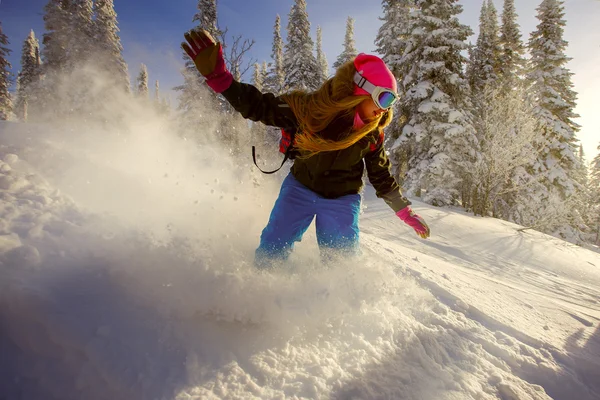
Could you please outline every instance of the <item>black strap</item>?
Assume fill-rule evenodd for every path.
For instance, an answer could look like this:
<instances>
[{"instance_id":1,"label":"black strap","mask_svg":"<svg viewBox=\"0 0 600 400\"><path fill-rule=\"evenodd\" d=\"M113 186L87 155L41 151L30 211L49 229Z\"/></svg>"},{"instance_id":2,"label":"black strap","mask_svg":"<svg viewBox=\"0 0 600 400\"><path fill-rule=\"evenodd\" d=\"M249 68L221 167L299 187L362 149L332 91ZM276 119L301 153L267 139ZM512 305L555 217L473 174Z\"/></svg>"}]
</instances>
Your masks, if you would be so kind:
<instances>
[{"instance_id":1,"label":"black strap","mask_svg":"<svg viewBox=\"0 0 600 400\"><path fill-rule=\"evenodd\" d=\"M287 149L282 162L280 166L276 170L270 171L265 171L260 168L257 164L256 159L256 153L255 146L252 146L252 155L255 166L263 173L266 174L272 174L280 170L288 159L289 159L289 156L290 148Z\"/></svg>"},{"instance_id":2,"label":"black strap","mask_svg":"<svg viewBox=\"0 0 600 400\"><path fill-rule=\"evenodd\" d=\"M257 163L256 158L256 151L255 146L252 146L252 153L253 161L255 165L262 173L267 174L271 174L275 173L281 169L284 165L287 160L291 158L290 157L292 150L293 145L295 138L295 130L291 130L290 135L290 143L285 152L284 157L280 166L276 170L270 171L265 171L260 168Z\"/></svg>"}]
</instances>

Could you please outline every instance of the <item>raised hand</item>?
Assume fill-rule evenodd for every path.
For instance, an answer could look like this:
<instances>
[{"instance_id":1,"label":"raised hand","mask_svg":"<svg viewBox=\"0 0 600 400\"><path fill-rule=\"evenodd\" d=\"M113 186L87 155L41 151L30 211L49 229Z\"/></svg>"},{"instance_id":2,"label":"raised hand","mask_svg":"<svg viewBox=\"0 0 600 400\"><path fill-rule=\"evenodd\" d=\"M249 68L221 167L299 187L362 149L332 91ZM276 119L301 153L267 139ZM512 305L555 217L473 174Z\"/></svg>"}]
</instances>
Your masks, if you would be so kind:
<instances>
[{"instance_id":1,"label":"raised hand","mask_svg":"<svg viewBox=\"0 0 600 400\"><path fill-rule=\"evenodd\" d=\"M221 93L229 87L233 79L231 74L227 69L224 58L221 44L214 39L206 30L192 30L185 33L184 37L187 43L182 42L181 46L192 60L198 70L207 80L207 84L216 92Z\"/></svg>"}]
</instances>

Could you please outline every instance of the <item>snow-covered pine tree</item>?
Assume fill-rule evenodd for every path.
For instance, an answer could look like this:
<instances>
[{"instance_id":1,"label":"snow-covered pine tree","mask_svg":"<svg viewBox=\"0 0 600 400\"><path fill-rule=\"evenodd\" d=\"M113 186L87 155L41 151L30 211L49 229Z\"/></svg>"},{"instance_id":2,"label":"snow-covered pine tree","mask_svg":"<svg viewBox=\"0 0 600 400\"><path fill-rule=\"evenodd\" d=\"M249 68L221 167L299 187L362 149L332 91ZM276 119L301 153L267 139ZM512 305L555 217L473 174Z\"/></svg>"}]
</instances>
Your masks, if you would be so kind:
<instances>
[{"instance_id":1,"label":"snow-covered pine tree","mask_svg":"<svg viewBox=\"0 0 600 400\"><path fill-rule=\"evenodd\" d=\"M294 4L291 9L288 19L287 34L287 42L285 46L284 57L285 87L294 90L304 90L311 91L316 90L319 86L319 82L315 78L319 76L319 68L313 52L314 48L314 43L310 35L310 25L305 0L294 0Z\"/></svg>"},{"instance_id":2,"label":"snow-covered pine tree","mask_svg":"<svg viewBox=\"0 0 600 400\"><path fill-rule=\"evenodd\" d=\"M583 233L583 238L590 243L595 241L595 229L596 221L594 213L594 208L592 204L595 202L594 195L589 184L590 176L590 169L586 160L583 146L580 142L576 155L579 161L577 170L575 174L575 179L578 183L581 189L577 193L577 198L570 200L575 206L582 218L584 223L584 225L580 227Z\"/></svg>"},{"instance_id":3,"label":"snow-covered pine tree","mask_svg":"<svg viewBox=\"0 0 600 400\"><path fill-rule=\"evenodd\" d=\"M281 35L281 19L278 14L275 21L271 56L272 62L268 71L267 76L264 81L265 90L278 95L285 91L285 77L283 57L284 44Z\"/></svg>"},{"instance_id":4,"label":"snow-covered pine tree","mask_svg":"<svg viewBox=\"0 0 600 400\"><path fill-rule=\"evenodd\" d=\"M183 91L180 101L183 100L186 104L194 98L198 98L204 101L213 101L216 97L211 91L207 90L204 79L198 71L189 56L184 52L183 56L185 61L184 80L184 84L176 89ZM217 26L217 11L216 0L198 0L197 10L199 11L193 16L192 22L198 22L197 29L203 29L210 33L215 40L222 42L223 32ZM184 105L184 109L188 108Z\"/></svg>"},{"instance_id":5,"label":"snow-covered pine tree","mask_svg":"<svg viewBox=\"0 0 600 400\"><path fill-rule=\"evenodd\" d=\"M590 172L589 183L599 194L596 198L600 204L600 144L597 148L599 152L595 157L591 163L590 168Z\"/></svg>"},{"instance_id":6,"label":"snow-covered pine tree","mask_svg":"<svg viewBox=\"0 0 600 400\"><path fill-rule=\"evenodd\" d=\"M75 68L90 59L93 55L93 49L95 44L94 35L93 10L93 4L92 0L70 0L69 14L70 20L70 32L67 51L69 64L70 68Z\"/></svg>"},{"instance_id":7,"label":"snow-covered pine tree","mask_svg":"<svg viewBox=\"0 0 600 400\"><path fill-rule=\"evenodd\" d=\"M417 11L411 12L407 28L411 33L406 44L406 49L397 67L407 72L403 80L404 96L400 104L402 113L408 118L403 127L403 134L411 143L412 152L405 184L408 194L423 195L424 200L435 205L456 204L461 195L470 191L469 185L473 162L478 158L478 144L470 112L469 87L462 70L466 60L462 53L467 47L466 39L472 32L470 28L460 23L457 16L463 11L457 0L416 0ZM396 144L392 147L393 151L403 147Z\"/></svg>"},{"instance_id":8,"label":"snow-covered pine tree","mask_svg":"<svg viewBox=\"0 0 600 400\"><path fill-rule=\"evenodd\" d=\"M44 116L52 118L58 115L62 115L65 104L64 96L61 96L59 92L61 77L62 73L67 71L68 59L68 50L71 38L70 33L71 22L70 21L70 0L49 0L44 9L43 21L44 19L45 30L42 41L43 46L41 51L43 64L42 71L43 79L38 93L40 98L40 105Z\"/></svg>"},{"instance_id":9,"label":"snow-covered pine tree","mask_svg":"<svg viewBox=\"0 0 600 400\"><path fill-rule=\"evenodd\" d=\"M223 32L218 28L217 23L217 7L216 0L199 0L197 8L198 8L198 12L193 16L193 22L198 22L198 26L203 29L207 31L212 35L215 40L223 42L222 40Z\"/></svg>"},{"instance_id":10,"label":"snow-covered pine tree","mask_svg":"<svg viewBox=\"0 0 600 400\"><path fill-rule=\"evenodd\" d=\"M169 112L169 107L167 103L166 102L166 98L162 97L161 97L159 80L155 80L154 97L154 101L153 99L155 111L156 110L159 114L167 115Z\"/></svg>"},{"instance_id":11,"label":"snow-covered pine tree","mask_svg":"<svg viewBox=\"0 0 600 400\"><path fill-rule=\"evenodd\" d=\"M600 246L600 144L597 148L599 152L593 160L590 166L590 176L588 185L590 196L590 204L591 212L590 218L593 222L591 227L595 235L595 243Z\"/></svg>"},{"instance_id":12,"label":"snow-covered pine tree","mask_svg":"<svg viewBox=\"0 0 600 400\"><path fill-rule=\"evenodd\" d=\"M62 94L62 103L64 116L74 117L84 115L88 116L93 115L98 111L96 104L97 100L89 82L95 75L89 73L87 68L83 68L90 61L94 62L94 48L95 42L93 38L94 33L93 14L93 0L70 0L65 7L68 16L69 26L69 34L67 42L67 56L66 69L62 71L62 77L58 92Z\"/></svg>"},{"instance_id":13,"label":"snow-covered pine tree","mask_svg":"<svg viewBox=\"0 0 600 400\"><path fill-rule=\"evenodd\" d=\"M276 95L280 95L286 91L285 81L284 58L284 43L281 34L281 19L278 14L275 21L271 57L272 61L270 64L264 80L264 90L272 93ZM281 135L280 130L275 127L267 126L265 134L265 143L273 145L270 147L274 149Z\"/></svg>"},{"instance_id":14,"label":"snow-covered pine tree","mask_svg":"<svg viewBox=\"0 0 600 400\"><path fill-rule=\"evenodd\" d=\"M148 75L147 66L143 62L140 66L140 70L137 79L137 92L138 96L144 99L148 99L149 92L148 83Z\"/></svg>"},{"instance_id":15,"label":"snow-covered pine tree","mask_svg":"<svg viewBox=\"0 0 600 400\"><path fill-rule=\"evenodd\" d=\"M158 80L156 80L155 83L154 104L158 106L160 103L160 85Z\"/></svg>"},{"instance_id":16,"label":"snow-covered pine tree","mask_svg":"<svg viewBox=\"0 0 600 400\"><path fill-rule=\"evenodd\" d=\"M381 19L383 22L378 32L375 42L377 47L377 51L382 57L390 69L401 82L404 75L406 75L408 66L400 62L401 61L409 39L410 31L409 19L412 12L416 10L415 0L383 0L382 4L383 12ZM399 90L403 89L400 86Z\"/></svg>"},{"instance_id":17,"label":"snow-covered pine tree","mask_svg":"<svg viewBox=\"0 0 600 400\"><path fill-rule=\"evenodd\" d=\"M218 27L217 18L217 4L216 0L199 0L198 5L199 12L194 16L193 21L198 22L200 27L209 32L215 40L220 42L224 51L224 57L228 68L235 80L241 80L242 75L247 71L251 69L254 63L250 62L243 66L244 54L248 52L254 43L254 40L243 40L241 35L233 38L231 45L228 46L225 35L228 29L222 30ZM222 103L226 111L231 111L227 102Z\"/></svg>"},{"instance_id":18,"label":"snow-covered pine tree","mask_svg":"<svg viewBox=\"0 0 600 400\"><path fill-rule=\"evenodd\" d=\"M12 102L9 90L11 83L11 70L12 66L8 60L8 57L11 51L7 46L10 44L7 36L3 31L0 22L0 120L6 120L12 117Z\"/></svg>"},{"instance_id":19,"label":"snow-covered pine tree","mask_svg":"<svg viewBox=\"0 0 600 400\"><path fill-rule=\"evenodd\" d=\"M382 57L399 82L398 90L402 97L404 93L403 79L409 69L410 65L400 63L407 45L410 32L409 27L410 14L415 10L414 0L383 0L382 4L383 10L382 23L375 41L377 51ZM403 181L408 168L408 160L411 154L410 141L397 139L401 138L404 115L396 109L393 120L386 130L386 147L389 148L395 144L398 146L390 153L390 157L394 174L399 182Z\"/></svg>"},{"instance_id":20,"label":"snow-covered pine tree","mask_svg":"<svg viewBox=\"0 0 600 400\"><path fill-rule=\"evenodd\" d=\"M514 196L531 181L523 177L523 169L530 165L537 158L537 150L532 144L537 134L537 128L536 121L528 107L522 89L510 91L504 91L501 87L488 85L481 97L485 105L485 113L481 114L477 125L479 129L478 135L480 146L481 157L475 162L473 170L473 184L471 206L475 215L488 216L491 212L493 216L506 218L509 214L508 210Z\"/></svg>"},{"instance_id":21,"label":"snow-covered pine tree","mask_svg":"<svg viewBox=\"0 0 600 400\"><path fill-rule=\"evenodd\" d=\"M160 109L163 114L169 116L172 111L171 103L168 97L164 96L163 96L161 100L161 105Z\"/></svg>"},{"instance_id":22,"label":"snow-covered pine tree","mask_svg":"<svg viewBox=\"0 0 600 400\"><path fill-rule=\"evenodd\" d=\"M353 59L358 53L355 45L354 32L354 24L355 20L348 16L346 26L346 30L342 53L338 57L333 66L336 69L345 63Z\"/></svg>"},{"instance_id":23,"label":"snow-covered pine tree","mask_svg":"<svg viewBox=\"0 0 600 400\"><path fill-rule=\"evenodd\" d=\"M38 96L37 92L41 71L41 63L39 43L33 30L31 30L22 47L21 64L21 70L18 76L18 81L19 85L17 91L17 96L15 104L15 112L18 118L25 121L30 117L36 115L38 104Z\"/></svg>"},{"instance_id":24,"label":"snow-covered pine tree","mask_svg":"<svg viewBox=\"0 0 600 400\"><path fill-rule=\"evenodd\" d=\"M261 77L263 84L263 89L266 89L266 85L265 87L268 77L268 65L266 61L263 61L262 65L261 63L260 71Z\"/></svg>"},{"instance_id":25,"label":"snow-covered pine tree","mask_svg":"<svg viewBox=\"0 0 600 400\"><path fill-rule=\"evenodd\" d=\"M45 13L43 18L45 23L45 32L43 35L43 45L42 56L46 72L54 71L58 71L66 68L67 60L67 52L69 41L70 15L69 8L69 1L65 0L49 0L44 9Z\"/></svg>"},{"instance_id":26,"label":"snow-covered pine tree","mask_svg":"<svg viewBox=\"0 0 600 400\"><path fill-rule=\"evenodd\" d=\"M576 96L571 79L572 74L566 66L570 59L565 54L567 43L563 37L565 23L563 0L543 0L538 8L538 18L540 22L529 39L529 51L531 55L530 70L527 77L531 86L529 90L534 106L534 114L539 122L540 138L542 151L533 167L534 174L542 176L546 193L535 193L535 197L546 203L552 199L562 203L562 207L573 207L565 202L570 198L576 198L577 193L581 188L576 179L576 172L579 167L579 161L576 156L577 142L576 133L580 126L573 120L579 116L573 111L576 105ZM566 239L576 234L578 222L576 215L572 214L559 216L566 219L555 218L554 223L543 228L548 233L554 233Z\"/></svg>"},{"instance_id":27,"label":"snow-covered pine tree","mask_svg":"<svg viewBox=\"0 0 600 400\"><path fill-rule=\"evenodd\" d=\"M21 77L19 72L16 79L16 95L17 95L16 99L13 103L13 113L17 119L23 121L27 121L28 117L28 112L27 108L28 106L26 98L20 97L21 92Z\"/></svg>"},{"instance_id":28,"label":"snow-covered pine tree","mask_svg":"<svg viewBox=\"0 0 600 400\"><path fill-rule=\"evenodd\" d=\"M181 126L179 131L189 138L194 137L198 143L207 141L208 135L199 133L199 131L210 129L214 129L214 123L210 123L205 116L208 111L212 112L216 111L218 102L217 97L206 85L202 76L196 68L193 62L187 54L183 51L184 67L181 72L184 80L183 84L174 88L178 93L178 102L177 111L179 115L178 121L180 122ZM198 23L197 28L204 29L211 33L217 41L221 34L217 27L217 13L215 0L198 0L198 12L193 16L193 21Z\"/></svg>"},{"instance_id":29,"label":"snow-covered pine tree","mask_svg":"<svg viewBox=\"0 0 600 400\"><path fill-rule=\"evenodd\" d=\"M500 38L501 51L500 60L500 73L502 82L505 90L511 90L522 84L524 76L524 72L526 61L524 57L525 49L521 36L520 28L517 22L517 14L515 8L514 0L504 0L503 10L501 19Z\"/></svg>"},{"instance_id":30,"label":"snow-covered pine tree","mask_svg":"<svg viewBox=\"0 0 600 400\"><path fill-rule=\"evenodd\" d=\"M502 96L495 91L500 73L500 59L501 51L497 12L492 0L484 0L481 8L478 38L475 46L469 49L469 62L467 66L467 77L471 90L472 110L474 118L473 122L482 150L496 147L492 142L488 145L482 142L488 140L494 141L498 139L490 135L490 120L495 114L495 108L509 100L513 105L517 100L509 96ZM491 205L489 193L490 182L478 182L476 177L472 192L472 206L475 212L483 215ZM495 163L490 159L494 155L483 152L485 163ZM480 178L490 174L479 174ZM510 108L511 111L519 112L515 109Z\"/></svg>"},{"instance_id":31,"label":"snow-covered pine tree","mask_svg":"<svg viewBox=\"0 0 600 400\"><path fill-rule=\"evenodd\" d=\"M500 40L496 8L492 0L484 0L481 10L478 39L475 46L471 51L470 61L467 68L467 75L471 89L477 100L477 95L483 94L487 86L495 86L497 80L500 74L500 59L501 53ZM476 100L476 107L481 106Z\"/></svg>"},{"instance_id":32,"label":"snow-covered pine tree","mask_svg":"<svg viewBox=\"0 0 600 400\"><path fill-rule=\"evenodd\" d=\"M113 0L96 0L94 4L95 21L94 22L94 48L97 53L94 57L96 61L109 78L113 80L114 86L129 94L130 88L130 84L128 68L123 56L123 47L119 35L117 15L114 9L114 5Z\"/></svg>"},{"instance_id":33,"label":"snow-covered pine tree","mask_svg":"<svg viewBox=\"0 0 600 400\"><path fill-rule=\"evenodd\" d=\"M317 29L317 35L316 52L317 64L319 68L320 75L319 80L321 84L329 78L328 64L326 56L322 48L322 30L320 26Z\"/></svg>"},{"instance_id":34,"label":"snow-covered pine tree","mask_svg":"<svg viewBox=\"0 0 600 400\"><path fill-rule=\"evenodd\" d=\"M576 154L578 161L577 169L576 174L576 178L575 178L578 183L583 186L587 186L588 182L588 173L589 175L588 167L586 163L586 159L584 151L583 144L580 143Z\"/></svg>"},{"instance_id":35,"label":"snow-covered pine tree","mask_svg":"<svg viewBox=\"0 0 600 400\"><path fill-rule=\"evenodd\" d=\"M263 91L263 77L261 69L261 65L259 63L255 63L254 66L254 70L253 74L252 83L259 91Z\"/></svg>"}]
</instances>

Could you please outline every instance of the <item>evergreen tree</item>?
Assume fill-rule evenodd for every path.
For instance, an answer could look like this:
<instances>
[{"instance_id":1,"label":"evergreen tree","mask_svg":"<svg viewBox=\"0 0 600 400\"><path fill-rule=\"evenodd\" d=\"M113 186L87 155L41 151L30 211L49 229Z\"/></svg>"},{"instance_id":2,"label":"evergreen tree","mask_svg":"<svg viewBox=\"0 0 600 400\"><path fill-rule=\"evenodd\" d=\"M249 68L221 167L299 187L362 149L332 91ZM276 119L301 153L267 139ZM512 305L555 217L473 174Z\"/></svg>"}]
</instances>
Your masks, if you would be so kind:
<instances>
[{"instance_id":1,"label":"evergreen tree","mask_svg":"<svg viewBox=\"0 0 600 400\"><path fill-rule=\"evenodd\" d=\"M471 89L472 111L474 116L473 123L482 149L489 149L495 146L483 143L487 140L492 140L496 139L489 135L489 121L498 106L498 99L502 97L495 91L500 73L500 59L501 51L497 12L492 0L484 0L481 10L478 38L475 46L469 49L470 59L467 68L467 77ZM487 203L488 194L481 196L482 187L489 186L487 183L474 181L475 187L472 192L474 211L480 214L484 203L486 208L492 205ZM505 96L500 103L513 98L510 96ZM485 201L481 201L483 196Z\"/></svg>"},{"instance_id":2,"label":"evergreen tree","mask_svg":"<svg viewBox=\"0 0 600 400\"><path fill-rule=\"evenodd\" d=\"M9 88L11 85L11 73L10 71L12 67L8 59L8 57L11 51L8 47L9 43L8 37L3 32L1 24L0 25L0 120L6 120L10 118L12 114L12 100L9 92Z\"/></svg>"},{"instance_id":3,"label":"evergreen tree","mask_svg":"<svg viewBox=\"0 0 600 400\"><path fill-rule=\"evenodd\" d=\"M52 71L58 71L66 68L67 62L67 52L70 34L69 30L70 26L70 1L66 0L49 0L44 9L45 13L43 18L45 23L45 32L43 36L43 48L42 55L45 68L47 72Z\"/></svg>"},{"instance_id":4,"label":"evergreen tree","mask_svg":"<svg viewBox=\"0 0 600 400\"><path fill-rule=\"evenodd\" d=\"M499 87L487 86L483 97L486 111L478 122L478 134L481 156L476 162L473 169L473 185L471 203L472 210L476 215L487 216L491 212L493 216L498 217L508 218L510 214L510 208L513 203L514 194L524 189L531 180L522 176L524 170L537 156L537 152L532 143L537 135L536 122L525 100L525 94L520 90L505 92Z\"/></svg>"},{"instance_id":5,"label":"evergreen tree","mask_svg":"<svg viewBox=\"0 0 600 400\"><path fill-rule=\"evenodd\" d=\"M263 63L261 66L260 71L261 77L263 84L263 89L267 89L268 91L268 86L266 86L266 83L268 79L268 66L266 61L263 61Z\"/></svg>"},{"instance_id":6,"label":"evergreen tree","mask_svg":"<svg viewBox=\"0 0 600 400\"><path fill-rule=\"evenodd\" d=\"M345 63L353 59L358 53L358 52L355 46L354 33L354 19L348 16L347 20L345 37L343 46L344 48L342 52L338 57L336 61L332 66L336 69Z\"/></svg>"},{"instance_id":7,"label":"evergreen tree","mask_svg":"<svg viewBox=\"0 0 600 400\"><path fill-rule=\"evenodd\" d=\"M198 22L199 27L207 31L212 35L215 40L223 42L222 39L223 33L217 26L217 9L216 0L199 0L197 8L198 8L198 12L193 16L193 22Z\"/></svg>"},{"instance_id":8,"label":"evergreen tree","mask_svg":"<svg viewBox=\"0 0 600 400\"><path fill-rule=\"evenodd\" d=\"M261 65L255 62L254 67L254 71L253 76L252 83L259 91L263 91L263 82L264 82L263 78L263 74L261 69Z\"/></svg>"},{"instance_id":9,"label":"evergreen tree","mask_svg":"<svg viewBox=\"0 0 600 400\"><path fill-rule=\"evenodd\" d=\"M529 46L531 57L531 71L527 74L532 86L530 90L535 106L534 112L539 120L543 143L543 150L537 163L538 173L545 175L548 188L553 187L558 189L562 197L570 196L576 191L573 175L578 163L576 155L577 142L576 133L580 127L572 120L579 116L573 112L576 105L576 97L571 80L572 73L565 67L569 59L565 54L567 43L562 37L565 24L562 0L543 0L538 9L539 26L531 35Z\"/></svg>"},{"instance_id":10,"label":"evergreen tree","mask_svg":"<svg viewBox=\"0 0 600 400\"><path fill-rule=\"evenodd\" d=\"M314 43L310 35L310 24L307 13L305 0L294 0L294 4L291 9L288 19L287 36L287 43L285 46L284 58L285 86L290 89L314 91L320 86L318 80L314 78L319 76L319 68L315 57L313 53Z\"/></svg>"},{"instance_id":11,"label":"evergreen tree","mask_svg":"<svg viewBox=\"0 0 600 400\"><path fill-rule=\"evenodd\" d=\"M162 97L160 104L160 112L163 114L169 116L172 111L171 103L168 97Z\"/></svg>"},{"instance_id":12,"label":"evergreen tree","mask_svg":"<svg viewBox=\"0 0 600 400\"><path fill-rule=\"evenodd\" d=\"M584 149L582 143L578 147L576 155L578 162L574 177L579 186L573 204L581 216L583 224L579 224L579 229L583 232L581 239L589 242L593 242L592 234L596 223L593 204L595 202L591 188L589 183L590 173L585 157Z\"/></svg>"},{"instance_id":13,"label":"evergreen tree","mask_svg":"<svg viewBox=\"0 0 600 400\"><path fill-rule=\"evenodd\" d=\"M565 24L563 2L559 0L543 0L538 9L537 17L540 21L536 30L531 35L529 42L529 50L531 55L530 70L527 76L530 86L529 90L534 106L534 112L539 124L539 136L537 140L541 150L537 159L530 169L533 175L540 177L542 183L522 201L534 205L523 215L532 225L544 232L575 242L580 241L580 227L582 223L578 202L581 196L581 186L577 181L577 172L579 168L579 160L576 155L577 145L576 133L580 127L572 120L579 116L573 112L576 105L576 97L571 80L572 73L565 67L569 59L565 54L567 42L562 38Z\"/></svg>"},{"instance_id":14,"label":"evergreen tree","mask_svg":"<svg viewBox=\"0 0 600 400\"><path fill-rule=\"evenodd\" d=\"M500 40L501 49L500 62L500 74L505 89L509 90L513 89L522 83L524 76L524 70L526 62L524 56L525 52L525 48L522 41L520 29L517 20L517 15L515 9L514 0L504 0Z\"/></svg>"},{"instance_id":15,"label":"evergreen tree","mask_svg":"<svg viewBox=\"0 0 600 400\"><path fill-rule=\"evenodd\" d=\"M596 198L600 205L600 144L597 148L599 152L593 160L590 166L590 176L589 183L594 190L599 194Z\"/></svg>"},{"instance_id":16,"label":"evergreen tree","mask_svg":"<svg viewBox=\"0 0 600 400\"><path fill-rule=\"evenodd\" d=\"M317 53L317 64L319 68L319 81L322 83L328 79L329 75L329 69L327 60L325 54L322 49L322 31L321 27L317 27L317 43L316 47Z\"/></svg>"},{"instance_id":17,"label":"evergreen tree","mask_svg":"<svg viewBox=\"0 0 600 400\"><path fill-rule=\"evenodd\" d=\"M383 0L382 4L383 10L383 15L380 19L384 22L379 29L375 42L377 50L397 79L402 80L406 73L406 65L401 62L405 50L409 41L410 32L409 23L410 13L415 10L415 0Z\"/></svg>"},{"instance_id":18,"label":"evergreen tree","mask_svg":"<svg viewBox=\"0 0 600 400\"><path fill-rule=\"evenodd\" d=\"M159 105L160 103L160 87L159 82L157 79L155 82L155 90L154 99L155 105Z\"/></svg>"},{"instance_id":19,"label":"evergreen tree","mask_svg":"<svg viewBox=\"0 0 600 400\"><path fill-rule=\"evenodd\" d=\"M586 159L583 146L580 142L578 150L576 155L579 162L577 163L576 180L581 186L586 186L588 183L588 168L586 163Z\"/></svg>"},{"instance_id":20,"label":"evergreen tree","mask_svg":"<svg viewBox=\"0 0 600 400\"><path fill-rule=\"evenodd\" d=\"M408 73L410 65L401 63L402 58L410 38L409 19L411 12L415 10L414 0L383 0L382 4L383 8L382 25L379 29L375 42L378 52L399 81L398 90L402 98L404 93L403 79ZM403 182L406 173L408 169L408 161L412 153L411 146L411 141L401 139L402 128L404 117L402 112L394 112L394 119L385 131L386 140L385 144L387 148L392 148L389 156L392 164L392 171L399 182Z\"/></svg>"},{"instance_id":21,"label":"evergreen tree","mask_svg":"<svg viewBox=\"0 0 600 400\"><path fill-rule=\"evenodd\" d=\"M274 27L272 50L271 57L274 63L271 63L271 67L267 74L267 77L264 82L266 90L275 94L281 94L285 89L285 76L283 58L283 54L284 44L281 35L281 20L279 15L277 15Z\"/></svg>"},{"instance_id":22,"label":"evergreen tree","mask_svg":"<svg viewBox=\"0 0 600 400\"><path fill-rule=\"evenodd\" d=\"M159 80L155 80L154 99L154 105L155 109L159 114L164 115L168 115L170 112L170 106L166 98L161 96Z\"/></svg>"},{"instance_id":23,"label":"evergreen tree","mask_svg":"<svg viewBox=\"0 0 600 400\"><path fill-rule=\"evenodd\" d=\"M28 117L28 102L27 98L21 97L22 93L21 86L21 77L19 72L16 81L16 90L17 96L16 101L13 106L13 113L15 114L16 118L22 121L27 121Z\"/></svg>"},{"instance_id":24,"label":"evergreen tree","mask_svg":"<svg viewBox=\"0 0 600 400\"><path fill-rule=\"evenodd\" d=\"M178 103L177 110L180 116L179 120L181 124L181 130L187 137L195 137L199 142L205 140L206 135L198 135L198 130L210 126L207 120L203 117L203 113L199 111L208 109L214 111L218 103L216 95L207 86L204 82L206 80L201 75L188 55L184 51L183 56L185 61L184 68L181 70L184 80L183 84L174 88L178 93ZM215 39L220 38L221 34L217 27L217 13L215 0L198 0L198 12L193 16L193 21L198 22L197 29L204 29L211 33Z\"/></svg>"},{"instance_id":25,"label":"evergreen tree","mask_svg":"<svg viewBox=\"0 0 600 400\"><path fill-rule=\"evenodd\" d=\"M216 0L199 0L197 5L198 11L193 17L193 21L198 23L197 29L203 29L210 33L216 41L222 41L222 32L217 27L217 15ZM197 70L192 60L184 53L185 67L186 71L184 75L190 75L185 77L186 83L184 83L184 87L189 86L190 90L192 85L187 85L187 80L194 80L198 79L203 81L203 78Z\"/></svg>"},{"instance_id":26,"label":"evergreen tree","mask_svg":"<svg viewBox=\"0 0 600 400\"><path fill-rule=\"evenodd\" d=\"M491 0L484 0L481 10L480 18L479 33L476 45L471 51L470 60L467 70L467 75L471 89L476 96L481 94L485 91L487 86L494 86L500 74L500 57L501 53L500 40L497 18L497 12L493 3Z\"/></svg>"},{"instance_id":27,"label":"evergreen tree","mask_svg":"<svg viewBox=\"0 0 600 400\"><path fill-rule=\"evenodd\" d=\"M93 15L93 4L92 0L72 0L68 9L70 24L70 31L67 50L69 63L72 69L84 62L88 61L92 55L92 51L95 46Z\"/></svg>"},{"instance_id":28,"label":"evergreen tree","mask_svg":"<svg viewBox=\"0 0 600 400\"><path fill-rule=\"evenodd\" d=\"M130 85L128 67L123 57L123 49L119 35L119 31L116 11L115 13L113 0L96 0L94 4L95 19L94 24L95 28L94 47L98 52L95 59L101 69L106 72L106 75L112 79L115 86L128 93L130 90Z\"/></svg>"},{"instance_id":29,"label":"evergreen tree","mask_svg":"<svg viewBox=\"0 0 600 400\"><path fill-rule=\"evenodd\" d=\"M470 112L469 87L463 73L463 67L466 61L461 53L467 48L466 39L472 32L470 28L460 23L457 16L463 11L457 0L416 0L417 11L410 13L407 29L411 34L406 43L404 54L396 68L407 72L402 82L405 95L400 103L401 113L408 117L403 126L403 136L391 147L396 151L402 149L401 142L408 139L411 152L405 185L409 194L423 195L424 200L436 205L452 204L457 202L461 194L467 193L473 163L478 156L478 142L472 125Z\"/></svg>"},{"instance_id":30,"label":"evergreen tree","mask_svg":"<svg viewBox=\"0 0 600 400\"><path fill-rule=\"evenodd\" d=\"M600 145L598 147L599 152L593 160L590 167L589 189L590 209L590 226L592 227L594 234L594 240L597 245L600 245Z\"/></svg>"},{"instance_id":31,"label":"evergreen tree","mask_svg":"<svg viewBox=\"0 0 600 400\"><path fill-rule=\"evenodd\" d=\"M32 30L23 44L21 60L21 71L18 75L18 80L17 97L15 106L15 110L18 118L24 121L28 120L28 115L36 114L36 107L38 107L38 98L37 94L39 81L41 72L41 63L39 43L33 30Z\"/></svg>"},{"instance_id":32,"label":"evergreen tree","mask_svg":"<svg viewBox=\"0 0 600 400\"><path fill-rule=\"evenodd\" d=\"M148 83L148 75L147 68L145 64L141 64L140 66L140 70L139 74L137 78L137 94L142 98L147 99L149 94Z\"/></svg>"},{"instance_id":33,"label":"evergreen tree","mask_svg":"<svg viewBox=\"0 0 600 400\"><path fill-rule=\"evenodd\" d=\"M44 20L45 30L42 41L43 45L42 52L42 59L43 63L42 72L43 78L38 93L40 101L40 117L44 117L55 118L64 115L64 110L69 108L64 97L61 90L63 74L68 72L69 61L68 52L69 46L72 39L71 32L71 21L70 16L71 4L71 0L49 0L44 9Z\"/></svg>"}]
</instances>

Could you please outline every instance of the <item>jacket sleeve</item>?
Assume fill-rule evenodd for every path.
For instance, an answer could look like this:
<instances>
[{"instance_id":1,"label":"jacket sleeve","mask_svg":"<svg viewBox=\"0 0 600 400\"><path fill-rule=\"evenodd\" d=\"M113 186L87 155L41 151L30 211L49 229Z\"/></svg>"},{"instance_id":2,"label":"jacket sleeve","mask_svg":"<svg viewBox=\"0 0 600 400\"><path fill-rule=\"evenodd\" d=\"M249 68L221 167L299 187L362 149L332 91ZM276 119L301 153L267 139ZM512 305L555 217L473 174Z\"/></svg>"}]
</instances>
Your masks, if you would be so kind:
<instances>
[{"instance_id":1,"label":"jacket sleeve","mask_svg":"<svg viewBox=\"0 0 600 400\"><path fill-rule=\"evenodd\" d=\"M390 171L391 164L385 152L383 141L379 141L376 147L365 156L365 162L369 180L375 189L377 197L381 198L396 212L411 204L409 200L402 195L400 188Z\"/></svg>"},{"instance_id":2,"label":"jacket sleeve","mask_svg":"<svg viewBox=\"0 0 600 400\"><path fill-rule=\"evenodd\" d=\"M244 118L254 121L260 121L266 125L287 128L296 127L297 121L289 105L282 99L270 93L264 94L252 85L234 81L222 94L235 110L239 112Z\"/></svg>"}]
</instances>

